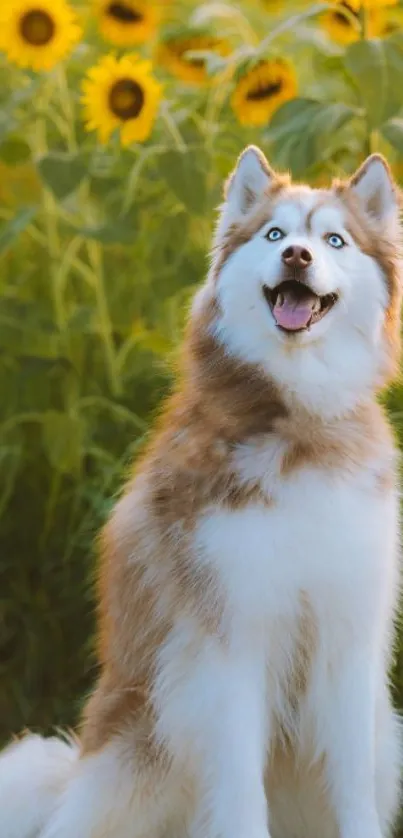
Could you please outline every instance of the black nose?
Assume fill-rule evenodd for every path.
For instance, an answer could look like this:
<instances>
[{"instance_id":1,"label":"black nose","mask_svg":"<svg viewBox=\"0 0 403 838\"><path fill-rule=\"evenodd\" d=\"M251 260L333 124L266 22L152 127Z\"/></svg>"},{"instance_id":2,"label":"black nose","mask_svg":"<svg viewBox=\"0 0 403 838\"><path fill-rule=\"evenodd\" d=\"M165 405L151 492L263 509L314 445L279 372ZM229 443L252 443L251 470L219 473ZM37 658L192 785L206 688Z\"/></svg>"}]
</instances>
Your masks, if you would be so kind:
<instances>
[{"instance_id":1,"label":"black nose","mask_svg":"<svg viewBox=\"0 0 403 838\"><path fill-rule=\"evenodd\" d=\"M313 255L308 249L297 245L289 246L282 252L282 261L289 267L301 270L305 269L313 262Z\"/></svg>"}]
</instances>

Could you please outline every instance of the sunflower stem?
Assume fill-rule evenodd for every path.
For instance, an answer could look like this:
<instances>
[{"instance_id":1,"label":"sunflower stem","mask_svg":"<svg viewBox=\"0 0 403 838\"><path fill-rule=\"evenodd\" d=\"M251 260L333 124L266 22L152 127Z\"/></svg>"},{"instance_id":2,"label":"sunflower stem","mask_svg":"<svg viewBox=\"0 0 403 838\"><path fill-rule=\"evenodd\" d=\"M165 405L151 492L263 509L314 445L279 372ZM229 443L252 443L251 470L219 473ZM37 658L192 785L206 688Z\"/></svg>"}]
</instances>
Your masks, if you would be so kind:
<instances>
[{"instance_id":1,"label":"sunflower stem","mask_svg":"<svg viewBox=\"0 0 403 838\"><path fill-rule=\"evenodd\" d=\"M161 115L164 121L169 132L175 143L177 150L184 153L187 149L186 143L185 143L175 122L169 110L167 103L164 100L161 104Z\"/></svg>"},{"instance_id":2,"label":"sunflower stem","mask_svg":"<svg viewBox=\"0 0 403 838\"><path fill-rule=\"evenodd\" d=\"M103 266L102 251L98 242L89 240L87 243L87 248L89 257L95 280L94 287L97 305L100 329L104 345L106 362L111 390L114 396L119 396L122 391L120 379L117 371L116 356L113 335L112 323L110 318L108 305L105 288Z\"/></svg>"},{"instance_id":3,"label":"sunflower stem","mask_svg":"<svg viewBox=\"0 0 403 838\"><path fill-rule=\"evenodd\" d=\"M199 6L191 16L191 22L196 25L205 25L207 21L223 19L224 20L230 20L234 27L238 32L245 44L254 47L258 46L259 41L259 37L244 13L238 8L231 3L231 6L224 4L217 3L211 4L207 3Z\"/></svg>"},{"instance_id":4,"label":"sunflower stem","mask_svg":"<svg viewBox=\"0 0 403 838\"><path fill-rule=\"evenodd\" d=\"M295 31L298 24L304 21L323 13L333 7L338 9L339 7L335 4L323 3L319 3L312 6L308 9L296 14L281 21L261 42L258 48L258 52L261 53L265 52L275 39L290 30Z\"/></svg>"},{"instance_id":5,"label":"sunflower stem","mask_svg":"<svg viewBox=\"0 0 403 838\"><path fill-rule=\"evenodd\" d=\"M60 494L62 482L62 473L58 470L53 470L50 485L49 493L45 507L43 528L40 536L39 545L41 552L44 552L47 542L53 519L54 514Z\"/></svg>"},{"instance_id":6,"label":"sunflower stem","mask_svg":"<svg viewBox=\"0 0 403 838\"><path fill-rule=\"evenodd\" d=\"M368 156L374 152L376 142L375 133L371 128L370 118L368 113L366 113L366 134L364 144L364 155ZM366 40L369 34L368 21L368 11L365 7L364 3L362 3L359 12L360 34L360 40Z\"/></svg>"},{"instance_id":7,"label":"sunflower stem","mask_svg":"<svg viewBox=\"0 0 403 838\"><path fill-rule=\"evenodd\" d=\"M212 150L216 134L214 128L230 91L232 81L236 67L236 59L229 59L226 66L220 73L217 79L218 83L212 86L212 89L207 101L206 112L206 121L208 129L206 133L206 143L208 148Z\"/></svg>"},{"instance_id":8,"label":"sunflower stem","mask_svg":"<svg viewBox=\"0 0 403 838\"><path fill-rule=\"evenodd\" d=\"M76 139L74 110L71 99L70 93L67 82L66 74L63 65L59 65L56 70L56 76L60 97L60 101L63 109L66 122L66 133L68 150L73 153L77 153L78 148Z\"/></svg>"},{"instance_id":9,"label":"sunflower stem","mask_svg":"<svg viewBox=\"0 0 403 838\"><path fill-rule=\"evenodd\" d=\"M64 322L64 318L63 301L60 295L60 286L58 280L58 270L57 268L60 256L60 244L57 217L57 205L51 192L45 186L43 189L43 203L45 230L48 251L50 259L50 267L51 283L56 324L59 332L63 332ZM37 120L35 138L35 148L36 154L40 157L46 155L48 148L47 144L46 125L45 117L41 117ZM45 106L46 102L41 103Z\"/></svg>"}]
</instances>

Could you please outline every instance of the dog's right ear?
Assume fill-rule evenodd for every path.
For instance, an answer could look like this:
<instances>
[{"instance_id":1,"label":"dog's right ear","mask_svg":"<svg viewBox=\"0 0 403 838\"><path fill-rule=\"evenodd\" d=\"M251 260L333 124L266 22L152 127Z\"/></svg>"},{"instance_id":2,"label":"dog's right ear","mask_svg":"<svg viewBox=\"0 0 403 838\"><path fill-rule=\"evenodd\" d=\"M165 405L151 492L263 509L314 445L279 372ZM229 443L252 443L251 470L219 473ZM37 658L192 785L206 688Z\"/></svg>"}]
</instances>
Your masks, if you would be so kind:
<instances>
[{"instance_id":1,"label":"dog's right ear","mask_svg":"<svg viewBox=\"0 0 403 838\"><path fill-rule=\"evenodd\" d=\"M217 234L219 239L231 225L241 222L255 207L269 190L275 178L275 174L269 165L263 152L257 146L249 146L241 154L234 170L226 182L224 190L224 202L221 208L221 212Z\"/></svg>"},{"instance_id":2,"label":"dog's right ear","mask_svg":"<svg viewBox=\"0 0 403 838\"><path fill-rule=\"evenodd\" d=\"M257 146L248 146L240 156L233 172L228 179L225 186L224 194L228 207L233 215L240 217L247 215L257 202L259 202L269 188L271 182L275 176L269 165L263 152Z\"/></svg>"}]
</instances>

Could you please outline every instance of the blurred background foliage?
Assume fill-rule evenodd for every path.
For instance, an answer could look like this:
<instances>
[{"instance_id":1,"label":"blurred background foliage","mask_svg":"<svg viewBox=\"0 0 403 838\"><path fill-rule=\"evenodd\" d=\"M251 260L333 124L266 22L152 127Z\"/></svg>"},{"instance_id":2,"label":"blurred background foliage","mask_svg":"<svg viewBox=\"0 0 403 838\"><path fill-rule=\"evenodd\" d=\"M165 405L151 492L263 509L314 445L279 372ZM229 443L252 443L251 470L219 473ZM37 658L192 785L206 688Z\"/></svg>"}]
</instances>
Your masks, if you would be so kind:
<instances>
[{"instance_id":1,"label":"blurred background foliage","mask_svg":"<svg viewBox=\"0 0 403 838\"><path fill-rule=\"evenodd\" d=\"M317 3L264 0L195 3L190 0L133 0L69 3L65 0L7 0L0 9L0 677L0 737L3 741L26 726L48 732L55 725L73 725L97 671L92 649L94 538L111 505L127 467L141 445L159 401L170 387L173 362L190 296L205 274L215 208L221 199L221 185L246 143L260 143L274 165L318 185L352 172L370 150L385 152L399 181L403 172L403 6L392 0ZM403 437L403 389L398 383L385 398L400 441ZM397 648L393 677L396 704L403 706L403 640Z\"/></svg>"}]
</instances>

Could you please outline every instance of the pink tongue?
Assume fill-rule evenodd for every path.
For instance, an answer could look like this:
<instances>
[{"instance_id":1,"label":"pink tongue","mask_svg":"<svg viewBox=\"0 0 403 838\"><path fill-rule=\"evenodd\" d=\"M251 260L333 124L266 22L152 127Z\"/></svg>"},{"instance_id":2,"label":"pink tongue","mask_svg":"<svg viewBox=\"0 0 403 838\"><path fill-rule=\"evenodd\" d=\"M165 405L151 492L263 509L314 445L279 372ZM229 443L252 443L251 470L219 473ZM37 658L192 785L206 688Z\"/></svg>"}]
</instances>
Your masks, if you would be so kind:
<instances>
[{"instance_id":1,"label":"pink tongue","mask_svg":"<svg viewBox=\"0 0 403 838\"><path fill-rule=\"evenodd\" d=\"M314 302L314 297L309 297L303 300L296 300L293 296L285 294L281 304L278 300L273 309L273 313L277 324L287 330L296 330L305 328L308 324L312 315L312 311Z\"/></svg>"}]
</instances>

